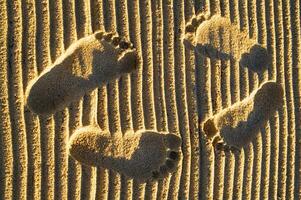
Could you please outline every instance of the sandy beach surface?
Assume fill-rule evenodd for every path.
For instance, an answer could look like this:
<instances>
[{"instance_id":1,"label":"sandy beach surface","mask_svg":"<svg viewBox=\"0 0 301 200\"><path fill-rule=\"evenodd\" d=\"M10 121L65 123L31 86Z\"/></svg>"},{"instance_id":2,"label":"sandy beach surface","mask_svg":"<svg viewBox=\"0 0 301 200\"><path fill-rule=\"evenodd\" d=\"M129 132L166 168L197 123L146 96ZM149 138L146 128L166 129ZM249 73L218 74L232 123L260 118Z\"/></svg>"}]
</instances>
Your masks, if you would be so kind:
<instances>
[{"instance_id":1,"label":"sandy beach surface","mask_svg":"<svg viewBox=\"0 0 301 200\"><path fill-rule=\"evenodd\" d=\"M237 200L260 199L301 199L301 4L301 0L163 0L0 0L0 199L72 199L111 199L179 199L183 200L206 199L233 199ZM27 105L27 91L42 72L59 58L71 44L98 31L113 32L131 42L137 54L128 62L137 65L108 82L97 87L93 83L86 94L80 88L78 94L75 89L68 100L77 97L71 102L64 103L54 113L40 105L39 110L52 114L48 115L35 114ZM98 130L119 142L115 149L110 147L112 159L105 167L83 165L69 155L69 139L81 126L98 125L91 137L96 138ZM146 167L160 167L161 172L166 172L166 178L157 180L150 179L145 182L125 176L122 171L135 175L140 173L133 169L144 162L144 154L149 160L144 163L155 161ZM152 143L140 141L140 136L127 134L136 134L140 130L154 130L161 133L172 133L175 138L181 138L181 146L178 139L166 140L154 133L156 137ZM227 150L227 145L231 145L232 131L236 134L253 134L245 137L235 136L235 146L244 146L237 150ZM125 162L125 169L116 164L115 158L127 154L130 162ZM78 156L85 162L100 163L93 153L91 159L85 154ZM69 86L54 80L51 84L68 92ZM116 63L122 67L127 65L127 60L121 61L120 57L114 57ZM139 150L139 144L144 145L136 158L131 158L131 151ZM182 41L185 36L196 39L188 46ZM92 150L98 153L98 143L89 140ZM37 94L47 94L47 80ZM199 13L205 13L210 17L201 22ZM91 63L90 57L84 57L79 63ZM109 59L121 52L104 54ZM271 89L261 86L270 81ZM169 160L180 157L174 164ZM131 138L135 138L135 146L131 142ZM155 145L148 150L148 144ZM160 176L153 171L153 177ZM150 176L146 170L144 177Z\"/></svg>"}]
</instances>

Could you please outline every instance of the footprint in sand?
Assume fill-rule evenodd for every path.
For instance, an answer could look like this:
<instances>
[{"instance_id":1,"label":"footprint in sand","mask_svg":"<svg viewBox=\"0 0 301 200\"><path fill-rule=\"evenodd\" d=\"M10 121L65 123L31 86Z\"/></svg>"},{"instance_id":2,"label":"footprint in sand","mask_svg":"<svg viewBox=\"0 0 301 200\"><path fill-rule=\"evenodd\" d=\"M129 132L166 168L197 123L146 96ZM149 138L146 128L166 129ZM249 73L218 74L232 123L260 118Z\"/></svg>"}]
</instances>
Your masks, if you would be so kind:
<instances>
[{"instance_id":1,"label":"footprint in sand","mask_svg":"<svg viewBox=\"0 0 301 200\"><path fill-rule=\"evenodd\" d=\"M44 70L41 75L30 83L26 90L26 103L30 110L37 114L42 114L49 115L68 106L71 102L79 100L86 93L90 92L101 85L106 83L111 80L120 76L125 73L129 73L136 69L138 56L136 51L131 43L113 33L109 33L98 31L93 34L79 40L70 46L63 55L62 55L54 62L52 66Z\"/></svg>"},{"instance_id":2,"label":"footprint in sand","mask_svg":"<svg viewBox=\"0 0 301 200\"><path fill-rule=\"evenodd\" d=\"M166 134L148 130L144 130L136 132L128 132L122 137L116 137L112 136L108 133L102 132L97 126L86 126L78 129L71 137L69 141L69 153L73 158L83 164L91 166L98 166L114 170L138 181L155 180L166 177L176 169L181 158L181 138L173 134L166 133Z\"/></svg>"},{"instance_id":3,"label":"footprint in sand","mask_svg":"<svg viewBox=\"0 0 301 200\"><path fill-rule=\"evenodd\" d=\"M251 93L250 96L241 101L236 103L229 107L221 111L207 120L202 124L203 130L207 137L211 139L214 146L219 150L224 149L239 149L250 143L256 136L260 132L260 128L268 121L270 117L274 115L278 108L282 106L284 96L284 92L282 86L276 82L268 81L261 85L258 89Z\"/></svg>"},{"instance_id":4,"label":"footprint in sand","mask_svg":"<svg viewBox=\"0 0 301 200\"><path fill-rule=\"evenodd\" d=\"M240 31L236 25L232 24L230 20L227 18L216 15L210 16L210 15L201 13L202 14L192 17L190 21L186 24L185 33L183 40L185 46L190 49L195 49L199 53L210 58L217 59L227 60L232 59L239 61L241 66L247 67L251 70L257 72L261 72L267 68L270 61L270 58L266 48L259 44L254 40L249 38L248 33ZM221 40L223 44L218 44Z\"/></svg>"}]
</instances>

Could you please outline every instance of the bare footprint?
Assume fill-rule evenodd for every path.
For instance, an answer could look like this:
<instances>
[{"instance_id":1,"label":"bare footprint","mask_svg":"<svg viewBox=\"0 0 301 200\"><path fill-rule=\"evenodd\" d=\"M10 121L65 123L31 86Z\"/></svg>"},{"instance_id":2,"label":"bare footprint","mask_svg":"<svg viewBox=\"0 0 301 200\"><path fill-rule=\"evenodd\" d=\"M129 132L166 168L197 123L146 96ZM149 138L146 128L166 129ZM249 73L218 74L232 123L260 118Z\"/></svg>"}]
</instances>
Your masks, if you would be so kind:
<instances>
[{"instance_id":1,"label":"bare footprint","mask_svg":"<svg viewBox=\"0 0 301 200\"><path fill-rule=\"evenodd\" d=\"M181 158L181 138L173 134L166 134L148 130L127 133L124 137L111 137L109 133L105 133L95 126L87 126L78 129L71 137L69 141L69 153L73 158L83 164L93 166L99 166L114 170L127 176L141 181L145 181L150 179L157 180L165 177L176 169Z\"/></svg>"},{"instance_id":2,"label":"bare footprint","mask_svg":"<svg viewBox=\"0 0 301 200\"><path fill-rule=\"evenodd\" d=\"M43 71L41 75L31 82L26 89L26 105L35 113L48 115L62 109L67 106L72 102L81 98L84 94L89 92L103 84L126 73L130 73L137 68L137 53L132 44L124 39L113 33L107 33L98 31L93 34L79 40L70 46L53 64L53 65Z\"/></svg>"},{"instance_id":3,"label":"bare footprint","mask_svg":"<svg viewBox=\"0 0 301 200\"><path fill-rule=\"evenodd\" d=\"M250 143L256 136L260 131L260 129L269 119L277 110L281 106L282 106L284 94L282 86L276 83L277 82L267 81L261 85L258 89L251 93L250 96L243 100L232 105L232 106L225 109L221 111L207 120L202 124L203 129L207 137L212 140L215 147L219 149L227 148L234 149L238 149Z\"/></svg>"},{"instance_id":4,"label":"bare footprint","mask_svg":"<svg viewBox=\"0 0 301 200\"><path fill-rule=\"evenodd\" d=\"M232 59L239 61L242 66L247 67L252 70L258 72L265 70L268 66L270 59L266 48L259 44L254 40L249 38L248 33L240 31L237 26L231 23L231 21L227 18L216 15L211 16L207 13L200 13L199 15L192 17L190 21L186 24L185 33L183 40L185 46L190 49L196 49L198 53L199 53L210 58L227 60ZM220 40L224 40L223 45L218 44Z\"/></svg>"}]
</instances>

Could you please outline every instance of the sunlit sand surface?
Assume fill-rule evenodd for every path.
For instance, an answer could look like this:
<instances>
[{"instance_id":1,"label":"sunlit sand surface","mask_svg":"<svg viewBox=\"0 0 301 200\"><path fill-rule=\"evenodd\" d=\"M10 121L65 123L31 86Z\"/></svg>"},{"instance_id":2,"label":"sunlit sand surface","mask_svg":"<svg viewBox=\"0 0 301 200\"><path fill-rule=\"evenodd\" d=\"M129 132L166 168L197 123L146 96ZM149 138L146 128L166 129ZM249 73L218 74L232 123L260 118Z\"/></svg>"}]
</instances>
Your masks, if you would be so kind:
<instances>
[{"instance_id":1,"label":"sunlit sand surface","mask_svg":"<svg viewBox=\"0 0 301 200\"><path fill-rule=\"evenodd\" d=\"M301 63L300 0L271 1L253 0L231 1L227 0L189 1L146 1L60 0L54 1L44 0L0 1L0 184L0 199L207 199L301 199ZM246 124L253 129L243 141L233 140L237 125L245 131ZM223 129L227 115L224 111L234 108L237 117L230 129ZM239 151L214 148L215 140L219 144L233 144ZM256 101L256 93L264 90L265 83L269 84L272 92L262 93L262 100ZM98 147L100 138L108 140L109 151ZM207 119L213 119L213 129L203 129ZM213 130L212 135L220 134L219 141L208 136L208 130ZM99 156L110 153L105 163L99 162ZM72 61L73 71L62 63ZM75 47L86 39L88 43L80 48ZM244 105L241 116L237 105ZM103 60L95 62L101 53ZM90 125L98 128L87 131ZM172 143L167 134L176 139ZM105 73L96 69L107 69ZM86 150L91 143L93 148ZM83 154L77 152L85 150Z\"/></svg>"}]
</instances>

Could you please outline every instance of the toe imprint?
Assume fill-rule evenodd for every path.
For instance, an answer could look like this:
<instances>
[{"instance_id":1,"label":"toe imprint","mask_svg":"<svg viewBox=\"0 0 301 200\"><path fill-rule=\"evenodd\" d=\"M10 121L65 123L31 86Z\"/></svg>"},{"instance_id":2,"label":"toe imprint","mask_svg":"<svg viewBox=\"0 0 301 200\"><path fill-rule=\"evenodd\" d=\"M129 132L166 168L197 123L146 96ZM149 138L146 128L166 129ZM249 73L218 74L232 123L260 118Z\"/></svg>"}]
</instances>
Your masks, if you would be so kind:
<instances>
[{"instance_id":1,"label":"toe imprint","mask_svg":"<svg viewBox=\"0 0 301 200\"><path fill-rule=\"evenodd\" d=\"M118 46L120 41L121 41L121 38L117 36L114 36L112 39L112 43L114 46Z\"/></svg>"},{"instance_id":2,"label":"toe imprint","mask_svg":"<svg viewBox=\"0 0 301 200\"><path fill-rule=\"evenodd\" d=\"M168 157L172 160L178 160L179 158L179 153L174 151L170 151L168 155Z\"/></svg>"},{"instance_id":3,"label":"toe imprint","mask_svg":"<svg viewBox=\"0 0 301 200\"><path fill-rule=\"evenodd\" d=\"M152 178L157 179L159 178L160 174L158 171L153 171L152 174Z\"/></svg>"}]
</instances>

